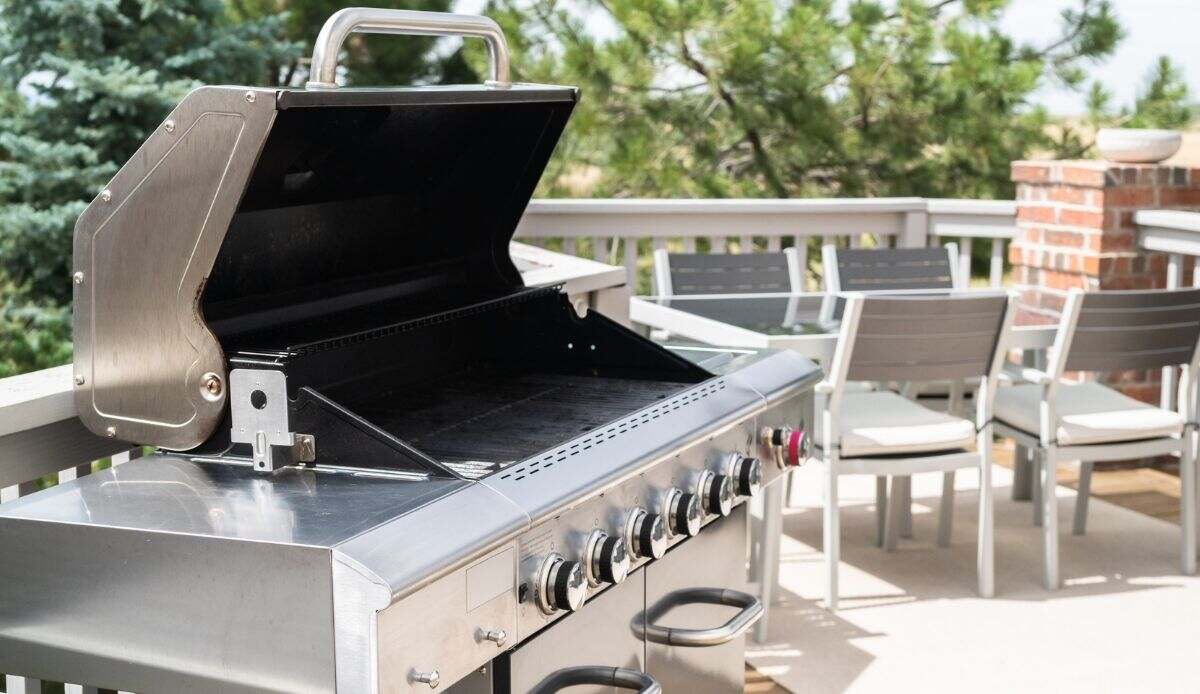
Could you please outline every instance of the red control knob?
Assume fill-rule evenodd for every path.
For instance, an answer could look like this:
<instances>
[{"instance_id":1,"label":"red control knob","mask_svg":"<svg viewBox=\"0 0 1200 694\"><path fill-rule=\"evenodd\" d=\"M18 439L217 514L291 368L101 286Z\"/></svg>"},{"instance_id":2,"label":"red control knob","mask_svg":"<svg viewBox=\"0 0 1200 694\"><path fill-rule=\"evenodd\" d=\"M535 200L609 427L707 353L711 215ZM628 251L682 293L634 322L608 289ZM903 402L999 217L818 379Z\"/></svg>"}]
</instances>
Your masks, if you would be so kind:
<instances>
[{"instance_id":1,"label":"red control knob","mask_svg":"<svg viewBox=\"0 0 1200 694\"><path fill-rule=\"evenodd\" d=\"M777 463L783 468L798 467L806 461L811 451L811 442L803 426L796 429L785 427L770 429L768 437L768 444L774 452Z\"/></svg>"}]
</instances>

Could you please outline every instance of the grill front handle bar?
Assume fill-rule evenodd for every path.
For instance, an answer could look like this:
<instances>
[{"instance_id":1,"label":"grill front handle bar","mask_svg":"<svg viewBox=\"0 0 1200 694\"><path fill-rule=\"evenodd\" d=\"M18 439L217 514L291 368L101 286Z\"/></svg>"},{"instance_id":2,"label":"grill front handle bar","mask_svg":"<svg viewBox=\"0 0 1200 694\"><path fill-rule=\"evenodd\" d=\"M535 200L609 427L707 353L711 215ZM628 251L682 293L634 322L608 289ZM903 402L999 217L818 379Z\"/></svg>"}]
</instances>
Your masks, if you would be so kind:
<instances>
[{"instance_id":1,"label":"grill front handle bar","mask_svg":"<svg viewBox=\"0 0 1200 694\"><path fill-rule=\"evenodd\" d=\"M580 685L595 685L635 691L639 694L662 694L662 687L655 679L646 673L626 668L598 666L581 666L558 670L550 675L529 692L532 694L552 694L567 688Z\"/></svg>"},{"instance_id":2,"label":"grill front handle bar","mask_svg":"<svg viewBox=\"0 0 1200 694\"><path fill-rule=\"evenodd\" d=\"M764 610L762 603L757 597L741 591L716 588L694 588L672 592L635 619L632 626L635 634L657 644L682 647L709 647L723 645L742 635L762 617ZM674 608L689 604L714 604L741 608L739 612L723 625L708 629L688 629L664 627L653 622Z\"/></svg>"},{"instance_id":3,"label":"grill front handle bar","mask_svg":"<svg viewBox=\"0 0 1200 694\"><path fill-rule=\"evenodd\" d=\"M323 26L315 42L311 59L310 76L305 89L315 90L320 89L330 90L339 88L335 81L338 55L344 43L351 33L364 33L433 36L454 36L482 38L486 43L489 55L490 77L486 83L489 87L504 88L511 86L508 47L503 32L495 21L485 16L422 11L353 7L340 10L329 17Z\"/></svg>"}]
</instances>

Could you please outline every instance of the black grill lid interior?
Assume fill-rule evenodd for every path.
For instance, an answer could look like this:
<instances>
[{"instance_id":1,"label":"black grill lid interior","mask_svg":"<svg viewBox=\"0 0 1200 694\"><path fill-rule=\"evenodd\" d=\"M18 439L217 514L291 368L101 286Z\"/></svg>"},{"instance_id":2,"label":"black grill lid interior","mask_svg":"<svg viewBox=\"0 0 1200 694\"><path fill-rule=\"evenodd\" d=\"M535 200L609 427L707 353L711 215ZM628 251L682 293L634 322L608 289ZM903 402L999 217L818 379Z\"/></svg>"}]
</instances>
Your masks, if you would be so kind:
<instances>
[{"instance_id":1,"label":"black grill lid interior","mask_svg":"<svg viewBox=\"0 0 1200 694\"><path fill-rule=\"evenodd\" d=\"M281 348L291 342L295 330L336 334L366 329L390 316L412 316L503 296L523 286L509 255L507 245L577 100L574 88L518 87L509 90L463 87L454 89L299 91L280 91L276 118L202 295L205 318L226 350Z\"/></svg>"}]
</instances>

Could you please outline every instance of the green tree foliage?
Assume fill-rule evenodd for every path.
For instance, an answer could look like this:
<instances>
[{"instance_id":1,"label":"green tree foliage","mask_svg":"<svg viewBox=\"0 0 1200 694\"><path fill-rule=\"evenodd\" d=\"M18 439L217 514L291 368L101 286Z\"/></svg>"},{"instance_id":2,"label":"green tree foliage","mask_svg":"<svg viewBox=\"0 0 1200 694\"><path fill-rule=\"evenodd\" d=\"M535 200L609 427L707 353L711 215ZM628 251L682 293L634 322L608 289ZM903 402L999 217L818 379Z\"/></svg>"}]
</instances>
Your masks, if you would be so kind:
<instances>
[{"instance_id":1,"label":"green tree foliage","mask_svg":"<svg viewBox=\"0 0 1200 694\"><path fill-rule=\"evenodd\" d=\"M432 51L435 38L353 34L345 45L345 82L352 86L404 85L423 83L468 83L478 79L458 50L442 53ZM311 47L324 21L336 11L353 4L340 0L229 0L233 16L244 19L255 19L285 13L284 27L285 37ZM366 3L377 7L446 12L453 9L453 0L392 0L388 2ZM294 60L277 66L285 84L300 84L306 77L302 63Z\"/></svg>"},{"instance_id":2,"label":"green tree foliage","mask_svg":"<svg viewBox=\"0 0 1200 694\"><path fill-rule=\"evenodd\" d=\"M0 121L0 268L12 286L34 300L66 304L70 295L68 271L71 230L79 212L184 94L202 83L274 84L275 76L267 72L269 62L297 52L298 47L276 39L278 18L266 18L252 22L229 23L221 0L78 0L68 3L51 0L0 0L0 84L11 93L18 90L25 98Z\"/></svg>"},{"instance_id":3,"label":"green tree foliage","mask_svg":"<svg viewBox=\"0 0 1200 694\"><path fill-rule=\"evenodd\" d=\"M1051 82L1082 90L1087 65L1111 54L1122 34L1107 0L1080 0L1062 13L1059 37L1042 46L1020 44L1004 32L1000 19L1010 0L852 0L492 0L491 11L502 18L517 55L519 78L581 85L585 95L544 194L585 193L600 196L760 197L916 195L946 197L1010 197L1009 162L1054 145L1047 133L1049 116L1033 102L1037 90Z\"/></svg>"},{"instance_id":4,"label":"green tree foliage","mask_svg":"<svg viewBox=\"0 0 1200 694\"><path fill-rule=\"evenodd\" d=\"M1190 124L1192 117L1191 107L1188 101L1188 88L1179 68L1173 64L1167 56L1161 56L1150 73L1145 85L1138 95L1133 109L1124 123L1125 127L1140 128L1180 128Z\"/></svg>"},{"instance_id":5,"label":"green tree foliage","mask_svg":"<svg viewBox=\"0 0 1200 694\"><path fill-rule=\"evenodd\" d=\"M0 378L62 364L71 361L70 323L69 308L33 303L23 300L15 300L10 290L0 286Z\"/></svg>"},{"instance_id":6,"label":"green tree foliage","mask_svg":"<svg viewBox=\"0 0 1200 694\"><path fill-rule=\"evenodd\" d=\"M0 372L44 366L69 359L69 313L61 308L70 302L69 270L72 228L79 213L183 95L200 84L274 84L277 78L270 65L296 59L300 45L279 39L281 18L268 16L251 21L230 21L222 0L0 0L0 165L0 354Z\"/></svg>"}]
</instances>

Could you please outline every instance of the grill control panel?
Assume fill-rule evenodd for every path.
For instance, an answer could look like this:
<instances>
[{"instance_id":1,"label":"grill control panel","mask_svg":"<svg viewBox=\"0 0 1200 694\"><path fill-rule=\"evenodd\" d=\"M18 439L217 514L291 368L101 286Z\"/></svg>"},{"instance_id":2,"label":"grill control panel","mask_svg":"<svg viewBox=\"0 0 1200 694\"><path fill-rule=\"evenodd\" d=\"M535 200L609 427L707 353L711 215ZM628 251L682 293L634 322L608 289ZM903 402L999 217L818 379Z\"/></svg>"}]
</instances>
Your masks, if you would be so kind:
<instances>
[{"instance_id":1,"label":"grill control panel","mask_svg":"<svg viewBox=\"0 0 1200 694\"><path fill-rule=\"evenodd\" d=\"M802 456L804 435L801 422L800 399L790 399L707 435L683 449L654 462L634 476L542 522L518 538L519 563L518 640L523 640L565 615L584 606L589 598L620 582L634 569L664 556L670 548L704 532L706 524L732 513L735 506L748 501L785 472L790 451ZM800 431L800 438L790 450L791 431Z\"/></svg>"}]
</instances>

